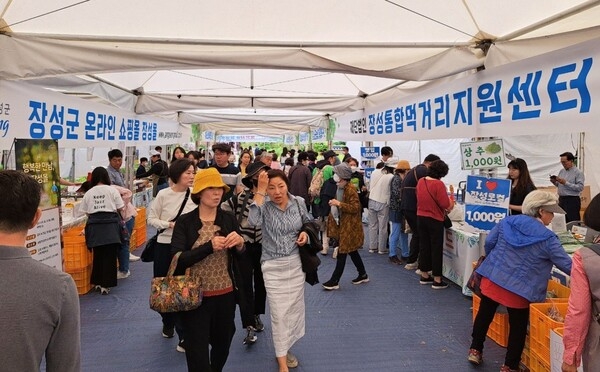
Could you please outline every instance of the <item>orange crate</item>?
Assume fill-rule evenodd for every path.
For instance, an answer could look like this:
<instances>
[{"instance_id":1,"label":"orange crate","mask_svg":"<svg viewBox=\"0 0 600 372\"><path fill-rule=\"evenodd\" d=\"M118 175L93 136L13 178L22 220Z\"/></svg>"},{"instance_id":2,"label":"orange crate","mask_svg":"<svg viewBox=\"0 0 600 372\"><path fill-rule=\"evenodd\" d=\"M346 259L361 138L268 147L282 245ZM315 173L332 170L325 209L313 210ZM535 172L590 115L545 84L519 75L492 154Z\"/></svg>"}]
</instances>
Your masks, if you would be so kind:
<instances>
[{"instance_id":1,"label":"orange crate","mask_svg":"<svg viewBox=\"0 0 600 372\"><path fill-rule=\"evenodd\" d=\"M546 299L546 302L567 302L571 291L569 287L565 286L558 282L554 280L549 280L547 290L547 292L552 292L557 296L555 297Z\"/></svg>"},{"instance_id":2,"label":"orange crate","mask_svg":"<svg viewBox=\"0 0 600 372\"><path fill-rule=\"evenodd\" d=\"M506 347L508 343L509 325L509 319L508 314L496 313L490 326L488 330L487 336L501 346ZM477 295L473 294L473 321L478 313L479 308L481 299Z\"/></svg>"},{"instance_id":3,"label":"orange crate","mask_svg":"<svg viewBox=\"0 0 600 372\"><path fill-rule=\"evenodd\" d=\"M70 271L67 271L73 278L77 287L78 294L82 295L87 293L91 290L93 286L90 282L91 277L92 265L90 265L82 269Z\"/></svg>"},{"instance_id":4,"label":"orange crate","mask_svg":"<svg viewBox=\"0 0 600 372\"><path fill-rule=\"evenodd\" d=\"M145 225L141 228L136 228L136 247L138 247L145 243L147 238L147 229Z\"/></svg>"},{"instance_id":5,"label":"orange crate","mask_svg":"<svg viewBox=\"0 0 600 372\"><path fill-rule=\"evenodd\" d=\"M139 207L141 208L137 208L137 215L135 218L135 222L134 227L136 228L147 225L146 224L146 208L144 207Z\"/></svg>"},{"instance_id":6,"label":"orange crate","mask_svg":"<svg viewBox=\"0 0 600 372\"><path fill-rule=\"evenodd\" d=\"M81 270L93 263L93 254L87 248L85 240L85 236L79 235L68 235L63 237L63 251L62 251L64 263L65 271Z\"/></svg>"},{"instance_id":7,"label":"orange crate","mask_svg":"<svg viewBox=\"0 0 600 372\"><path fill-rule=\"evenodd\" d=\"M532 303L530 306L530 349L541 361L546 365L550 365L550 330L563 327L564 323L553 320L548 315L548 310L555 306L563 319L566 315L568 303L564 302L553 302L551 303Z\"/></svg>"},{"instance_id":8,"label":"orange crate","mask_svg":"<svg viewBox=\"0 0 600 372\"><path fill-rule=\"evenodd\" d=\"M541 359L539 355L532 351L530 351L530 360L529 371L532 372L550 372L550 364L545 362Z\"/></svg>"},{"instance_id":9,"label":"orange crate","mask_svg":"<svg viewBox=\"0 0 600 372\"><path fill-rule=\"evenodd\" d=\"M136 249L137 247L137 242L136 238L137 234L137 230L133 229L131 234L130 237L130 245L129 250L132 251Z\"/></svg>"}]
</instances>

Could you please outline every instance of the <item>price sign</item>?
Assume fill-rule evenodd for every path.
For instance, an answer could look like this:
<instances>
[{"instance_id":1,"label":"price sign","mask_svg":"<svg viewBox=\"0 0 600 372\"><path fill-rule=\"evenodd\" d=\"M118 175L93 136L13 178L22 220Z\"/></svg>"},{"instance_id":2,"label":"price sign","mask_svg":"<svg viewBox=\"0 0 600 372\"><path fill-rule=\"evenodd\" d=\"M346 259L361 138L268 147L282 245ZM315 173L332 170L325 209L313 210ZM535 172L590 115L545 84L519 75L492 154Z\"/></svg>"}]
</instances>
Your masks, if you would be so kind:
<instances>
[{"instance_id":1,"label":"price sign","mask_svg":"<svg viewBox=\"0 0 600 372\"><path fill-rule=\"evenodd\" d=\"M465 199L465 223L471 228L467 230L482 232L488 232L502 219L508 216L508 212L510 197L511 181L507 179L503 179L489 178L477 176L468 176L467 181Z\"/></svg>"},{"instance_id":2,"label":"price sign","mask_svg":"<svg viewBox=\"0 0 600 372\"><path fill-rule=\"evenodd\" d=\"M361 147L361 158L364 160L375 160L379 157L380 153L380 148L378 147Z\"/></svg>"},{"instance_id":3,"label":"price sign","mask_svg":"<svg viewBox=\"0 0 600 372\"><path fill-rule=\"evenodd\" d=\"M505 161L503 143L501 139L496 139L487 141L467 142L461 143L461 151L462 169L466 170L501 167L505 166Z\"/></svg>"}]
</instances>

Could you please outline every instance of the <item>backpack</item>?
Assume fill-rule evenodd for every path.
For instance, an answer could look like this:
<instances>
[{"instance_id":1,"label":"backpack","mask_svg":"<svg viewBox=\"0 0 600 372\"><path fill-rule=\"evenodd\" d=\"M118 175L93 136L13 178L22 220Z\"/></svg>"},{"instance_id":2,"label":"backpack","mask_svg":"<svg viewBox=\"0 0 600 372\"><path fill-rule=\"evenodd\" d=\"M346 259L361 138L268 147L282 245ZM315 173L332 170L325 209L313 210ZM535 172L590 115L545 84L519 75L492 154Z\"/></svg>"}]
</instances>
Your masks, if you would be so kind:
<instances>
[{"instance_id":1,"label":"backpack","mask_svg":"<svg viewBox=\"0 0 600 372\"><path fill-rule=\"evenodd\" d=\"M310 196L313 198L319 197L324 180L323 179L323 168L320 168L312 179L308 190Z\"/></svg>"}]
</instances>

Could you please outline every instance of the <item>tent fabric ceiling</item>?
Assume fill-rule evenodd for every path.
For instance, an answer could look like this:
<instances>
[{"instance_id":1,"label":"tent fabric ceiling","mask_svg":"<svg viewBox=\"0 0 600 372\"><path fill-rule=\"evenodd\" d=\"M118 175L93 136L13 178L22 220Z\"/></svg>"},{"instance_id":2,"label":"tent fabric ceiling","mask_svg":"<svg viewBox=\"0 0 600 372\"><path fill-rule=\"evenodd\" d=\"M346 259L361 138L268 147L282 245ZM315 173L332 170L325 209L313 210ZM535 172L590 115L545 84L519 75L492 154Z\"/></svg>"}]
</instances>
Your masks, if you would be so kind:
<instances>
[{"instance_id":1,"label":"tent fabric ceiling","mask_svg":"<svg viewBox=\"0 0 600 372\"><path fill-rule=\"evenodd\" d=\"M490 68L600 36L600 0L534 0L530 1L460 0L384 0L306 1L272 0L186 1L169 4L156 0L56 0L45 2L17 0L0 0L0 79L21 80L59 91L99 100L137 113L158 115L188 123L219 123L218 130L226 131L228 127L268 122L272 131L327 125L327 117L358 110L406 95L442 81L475 72L480 65ZM299 116L286 110L306 111L307 115ZM232 114L231 110L244 110L241 116Z\"/></svg>"}]
</instances>

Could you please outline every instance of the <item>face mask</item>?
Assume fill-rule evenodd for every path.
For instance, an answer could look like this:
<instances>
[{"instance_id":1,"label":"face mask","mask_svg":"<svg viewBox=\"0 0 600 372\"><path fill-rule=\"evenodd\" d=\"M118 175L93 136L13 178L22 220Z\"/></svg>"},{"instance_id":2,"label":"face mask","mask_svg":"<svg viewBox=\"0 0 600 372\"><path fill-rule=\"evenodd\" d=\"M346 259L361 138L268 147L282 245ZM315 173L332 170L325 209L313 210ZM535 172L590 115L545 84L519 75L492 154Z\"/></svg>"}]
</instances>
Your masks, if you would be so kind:
<instances>
[{"instance_id":1,"label":"face mask","mask_svg":"<svg viewBox=\"0 0 600 372\"><path fill-rule=\"evenodd\" d=\"M351 166L351 169L353 173L356 172L360 171L359 170L359 167L357 166Z\"/></svg>"},{"instance_id":2,"label":"face mask","mask_svg":"<svg viewBox=\"0 0 600 372\"><path fill-rule=\"evenodd\" d=\"M336 174L334 174L333 179L336 183L340 181L341 180L339 176Z\"/></svg>"}]
</instances>

